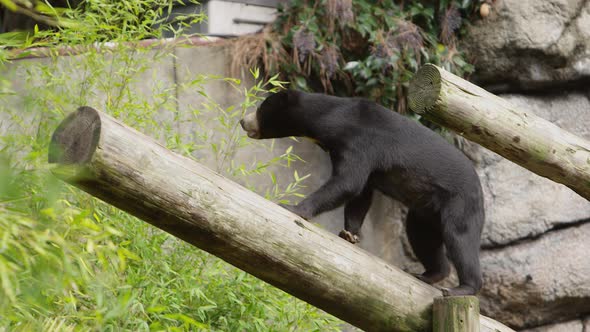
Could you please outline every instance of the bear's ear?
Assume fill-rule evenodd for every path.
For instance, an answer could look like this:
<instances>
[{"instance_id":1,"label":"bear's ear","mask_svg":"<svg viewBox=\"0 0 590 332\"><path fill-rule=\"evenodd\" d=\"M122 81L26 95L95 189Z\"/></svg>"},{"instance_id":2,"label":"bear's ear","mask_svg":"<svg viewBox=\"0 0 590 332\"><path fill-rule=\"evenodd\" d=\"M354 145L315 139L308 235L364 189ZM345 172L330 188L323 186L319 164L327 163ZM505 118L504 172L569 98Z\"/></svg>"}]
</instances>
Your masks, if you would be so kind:
<instances>
[{"instance_id":1,"label":"bear's ear","mask_svg":"<svg viewBox=\"0 0 590 332\"><path fill-rule=\"evenodd\" d=\"M284 95L282 99L282 102L284 106L293 105L297 103L299 96L299 92L295 90L286 90L285 92L284 90Z\"/></svg>"},{"instance_id":2,"label":"bear's ear","mask_svg":"<svg viewBox=\"0 0 590 332\"><path fill-rule=\"evenodd\" d=\"M271 96L269 102L276 107L283 108L287 108L294 105L298 100L299 96L299 92L294 90L285 90L278 92Z\"/></svg>"}]
</instances>

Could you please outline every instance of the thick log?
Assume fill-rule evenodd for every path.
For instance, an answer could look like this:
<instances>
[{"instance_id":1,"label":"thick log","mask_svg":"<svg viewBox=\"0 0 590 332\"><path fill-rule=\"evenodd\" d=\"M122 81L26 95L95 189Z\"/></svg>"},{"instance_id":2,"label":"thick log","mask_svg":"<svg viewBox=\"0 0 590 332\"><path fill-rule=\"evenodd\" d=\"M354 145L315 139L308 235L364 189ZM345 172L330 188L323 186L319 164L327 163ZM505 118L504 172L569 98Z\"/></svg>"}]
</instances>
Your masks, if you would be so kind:
<instances>
[{"instance_id":1,"label":"thick log","mask_svg":"<svg viewBox=\"0 0 590 332\"><path fill-rule=\"evenodd\" d=\"M586 199L590 199L590 143L525 110L521 110L503 99L490 93L479 87L434 65L428 64L420 69L411 82L408 96L410 108L430 120L450 129L467 138L540 175L567 186Z\"/></svg>"},{"instance_id":2,"label":"thick log","mask_svg":"<svg viewBox=\"0 0 590 332\"><path fill-rule=\"evenodd\" d=\"M476 296L454 296L450 297L442 297L434 299L433 312L433 332L479 332L479 302Z\"/></svg>"},{"instance_id":3,"label":"thick log","mask_svg":"<svg viewBox=\"0 0 590 332\"><path fill-rule=\"evenodd\" d=\"M369 331L430 331L432 327L432 299L441 295L440 291L418 280L359 248L321 229L223 177L194 161L173 153L142 134L108 116L89 107L82 107L64 120L53 134L50 146L49 163L58 163L53 172L60 178L121 209L126 211L177 237L213 254L241 269L362 329ZM482 331L513 331L508 328L482 316Z\"/></svg>"}]
</instances>

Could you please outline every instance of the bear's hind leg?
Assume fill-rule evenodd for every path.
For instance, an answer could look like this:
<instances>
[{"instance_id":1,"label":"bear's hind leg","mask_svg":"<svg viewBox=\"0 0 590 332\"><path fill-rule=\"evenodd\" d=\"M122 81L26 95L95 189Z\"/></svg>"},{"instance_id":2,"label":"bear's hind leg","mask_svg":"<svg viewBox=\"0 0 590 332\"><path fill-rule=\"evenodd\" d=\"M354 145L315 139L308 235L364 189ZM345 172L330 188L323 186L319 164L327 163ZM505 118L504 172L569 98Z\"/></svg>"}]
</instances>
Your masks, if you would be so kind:
<instances>
[{"instance_id":1,"label":"bear's hind leg","mask_svg":"<svg viewBox=\"0 0 590 332\"><path fill-rule=\"evenodd\" d=\"M473 207L477 204L469 204L462 201L456 201L444 207L442 212L443 232L444 243L450 258L456 268L459 280L459 286L451 289L443 289L444 296L453 296L476 295L483 285L479 258L481 231L483 226L483 213L476 210L470 210L464 206Z\"/></svg>"},{"instance_id":2,"label":"bear's hind leg","mask_svg":"<svg viewBox=\"0 0 590 332\"><path fill-rule=\"evenodd\" d=\"M442 234L440 226L440 217L436 214L423 214L416 210L409 210L406 220L406 232L411 246L414 253L425 268L425 272L420 275L415 276L428 284L433 284L442 280L448 276L450 272L450 266L444 250Z\"/></svg>"}]
</instances>

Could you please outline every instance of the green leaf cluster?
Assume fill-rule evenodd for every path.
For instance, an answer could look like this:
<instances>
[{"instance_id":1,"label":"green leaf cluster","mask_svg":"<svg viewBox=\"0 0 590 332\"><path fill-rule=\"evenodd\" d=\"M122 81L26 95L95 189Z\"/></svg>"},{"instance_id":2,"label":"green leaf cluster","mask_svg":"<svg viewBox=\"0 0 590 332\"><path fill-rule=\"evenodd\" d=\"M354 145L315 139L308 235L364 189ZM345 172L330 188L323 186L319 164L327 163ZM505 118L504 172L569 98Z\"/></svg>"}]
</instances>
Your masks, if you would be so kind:
<instances>
[{"instance_id":1,"label":"green leaf cluster","mask_svg":"<svg viewBox=\"0 0 590 332\"><path fill-rule=\"evenodd\" d=\"M81 1L77 6L67 7L55 7L42 0L1 0L0 4L4 5L7 10L28 16L49 29L40 29L38 25L31 31L23 31L9 32L0 34L0 50L4 48L22 48L43 47L59 45L88 45L102 43L134 41L151 38L161 38L165 32L177 36L181 36L187 28L206 19L206 15L196 9L193 13L175 16L171 15L173 6L181 6L187 4L198 4L198 0L89 0Z\"/></svg>"},{"instance_id":2,"label":"green leaf cluster","mask_svg":"<svg viewBox=\"0 0 590 332\"><path fill-rule=\"evenodd\" d=\"M288 80L298 89L332 93L337 95L366 97L402 113L406 111L405 95L409 80L422 64L431 63L444 67L454 73L463 76L473 72L473 67L458 47L457 39L462 34L467 21L472 16L478 1L472 0L406 1L344 0L294 0L279 11L278 18L273 25L261 34L267 45L260 54L244 54L247 63L253 63L252 58L260 58L268 73L280 72L282 78Z\"/></svg>"}]
</instances>

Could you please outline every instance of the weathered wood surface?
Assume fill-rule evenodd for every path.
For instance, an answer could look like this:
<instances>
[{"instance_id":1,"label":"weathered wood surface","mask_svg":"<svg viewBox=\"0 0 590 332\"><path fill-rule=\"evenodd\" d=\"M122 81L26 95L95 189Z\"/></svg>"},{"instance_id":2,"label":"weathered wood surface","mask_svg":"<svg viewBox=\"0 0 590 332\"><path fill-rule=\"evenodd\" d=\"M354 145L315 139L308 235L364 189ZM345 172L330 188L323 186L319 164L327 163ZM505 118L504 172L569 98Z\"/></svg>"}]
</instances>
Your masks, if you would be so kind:
<instances>
[{"instance_id":1,"label":"weathered wood surface","mask_svg":"<svg viewBox=\"0 0 590 332\"><path fill-rule=\"evenodd\" d=\"M144 135L104 114L88 107L82 107L65 119L54 133L50 147L49 162L58 164L53 171L57 176L97 197L221 258L237 267L366 331L430 331L432 327L432 302L441 292L332 234L317 227L192 160L173 153ZM508 328L482 316L482 331L513 331Z\"/></svg>"},{"instance_id":2,"label":"weathered wood surface","mask_svg":"<svg viewBox=\"0 0 590 332\"><path fill-rule=\"evenodd\" d=\"M475 85L436 66L428 64L422 67L411 81L408 96L410 108L415 112L475 142L540 175L567 186L586 199L590 199L590 143L525 110L518 109L506 100L494 95Z\"/></svg>"},{"instance_id":3,"label":"weathered wood surface","mask_svg":"<svg viewBox=\"0 0 590 332\"><path fill-rule=\"evenodd\" d=\"M433 309L433 332L480 332L479 311L479 302L476 296L453 296L451 297L439 297L434 300Z\"/></svg>"}]
</instances>

